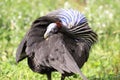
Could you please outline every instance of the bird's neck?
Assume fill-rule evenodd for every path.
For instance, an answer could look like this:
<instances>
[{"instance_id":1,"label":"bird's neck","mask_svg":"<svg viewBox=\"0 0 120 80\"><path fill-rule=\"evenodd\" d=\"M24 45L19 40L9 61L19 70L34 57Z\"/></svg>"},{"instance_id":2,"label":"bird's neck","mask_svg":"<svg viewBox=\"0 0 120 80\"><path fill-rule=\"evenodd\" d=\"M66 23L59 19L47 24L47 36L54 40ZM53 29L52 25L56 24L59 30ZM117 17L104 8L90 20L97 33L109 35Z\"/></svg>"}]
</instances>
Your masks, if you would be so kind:
<instances>
[{"instance_id":1,"label":"bird's neck","mask_svg":"<svg viewBox=\"0 0 120 80\"><path fill-rule=\"evenodd\" d=\"M69 31L69 27L68 29L65 25L63 25L61 21L58 21L56 22L59 32L61 32L68 35L69 37L69 35L72 36L71 32Z\"/></svg>"}]
</instances>

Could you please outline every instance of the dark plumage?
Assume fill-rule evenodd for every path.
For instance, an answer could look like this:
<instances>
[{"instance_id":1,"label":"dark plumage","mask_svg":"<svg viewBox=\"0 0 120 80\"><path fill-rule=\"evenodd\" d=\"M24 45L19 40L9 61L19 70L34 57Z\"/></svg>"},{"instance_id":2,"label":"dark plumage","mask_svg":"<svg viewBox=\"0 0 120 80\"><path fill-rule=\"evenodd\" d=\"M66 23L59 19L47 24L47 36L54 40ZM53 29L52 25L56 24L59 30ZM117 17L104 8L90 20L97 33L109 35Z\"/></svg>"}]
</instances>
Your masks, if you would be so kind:
<instances>
[{"instance_id":1,"label":"dark plumage","mask_svg":"<svg viewBox=\"0 0 120 80\"><path fill-rule=\"evenodd\" d=\"M47 29L47 26L52 23L61 22L61 20L60 19L56 17L50 16L46 15L48 16L45 16L41 17L34 21L29 31L28 31L23 39L20 44L17 50L16 57L16 61L18 62L26 58L28 59L28 64L31 69L35 72L37 72L43 74L47 74L47 76L48 80L51 80L51 72L55 71L59 71L62 74L61 79L62 80L64 80L66 76L70 76L76 73L80 74L83 79L86 80L87 80L85 76L81 73L80 69L84 64L87 60L89 56L89 51L93 43L88 41L89 42L85 42L89 39L81 37L77 38L75 37L77 36L72 35L71 37L72 33L69 33L70 29L68 32L63 28L60 29L56 32L50 36L46 39L45 40L44 35ZM86 34L93 34L93 35L97 40L97 35L92 31ZM90 39L91 41L95 42L94 40ZM64 26L63 24L62 26Z\"/></svg>"}]
</instances>

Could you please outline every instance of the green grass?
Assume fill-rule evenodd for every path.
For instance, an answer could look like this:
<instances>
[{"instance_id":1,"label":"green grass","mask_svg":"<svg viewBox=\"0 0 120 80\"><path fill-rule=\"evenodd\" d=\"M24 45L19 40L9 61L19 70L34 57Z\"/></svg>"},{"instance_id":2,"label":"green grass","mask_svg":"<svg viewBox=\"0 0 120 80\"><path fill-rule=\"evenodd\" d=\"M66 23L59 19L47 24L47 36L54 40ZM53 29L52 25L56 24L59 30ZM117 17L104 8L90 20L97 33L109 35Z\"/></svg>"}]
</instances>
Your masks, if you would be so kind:
<instances>
[{"instance_id":1,"label":"green grass","mask_svg":"<svg viewBox=\"0 0 120 80\"><path fill-rule=\"evenodd\" d=\"M97 33L99 37L99 40L96 45L94 45L91 51L88 61L84 66L81 71L90 79L88 80L120 80L120 9L119 0L90 0L86 3L88 4L83 3L83 0L67 0L63 1L57 0L0 0L0 9L1 7L0 14L0 80L46 80L46 76L35 73L30 70L27 64L27 60L22 61L18 64L16 64L15 59L15 55L16 49L18 45L28 29L29 29L32 22L37 18L44 15L52 10L59 8L72 8L77 9L84 13L88 19L89 20L89 24ZM53 80L59 80L61 75L57 72L56 72L52 74ZM75 75L68 78L65 79L67 80L79 80L81 79L79 75Z\"/></svg>"}]
</instances>

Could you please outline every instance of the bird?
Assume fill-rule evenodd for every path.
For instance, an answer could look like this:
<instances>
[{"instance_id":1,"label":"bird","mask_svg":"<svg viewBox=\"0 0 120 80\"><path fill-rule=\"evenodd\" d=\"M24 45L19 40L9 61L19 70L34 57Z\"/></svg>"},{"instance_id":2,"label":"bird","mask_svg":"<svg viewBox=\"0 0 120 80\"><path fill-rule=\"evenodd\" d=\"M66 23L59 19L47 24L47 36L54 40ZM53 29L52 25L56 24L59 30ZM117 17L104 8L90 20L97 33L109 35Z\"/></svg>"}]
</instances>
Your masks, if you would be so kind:
<instances>
[{"instance_id":1,"label":"bird","mask_svg":"<svg viewBox=\"0 0 120 80\"><path fill-rule=\"evenodd\" d=\"M57 71L61 73L61 80L65 80L66 77L71 76L75 74L79 74L83 80L87 80L87 77L82 73L80 69L82 68L85 62L87 62L87 61L89 57L89 53L93 44L97 42L97 35L89 26L87 18L79 11L74 9L58 9L53 11L52 11L45 15L40 17L33 21L31 27L26 33L19 45L16 52L16 62L18 63L26 58L27 58L28 64L31 70L38 73L47 75L47 80L52 80L51 75L52 72Z\"/></svg>"}]
</instances>

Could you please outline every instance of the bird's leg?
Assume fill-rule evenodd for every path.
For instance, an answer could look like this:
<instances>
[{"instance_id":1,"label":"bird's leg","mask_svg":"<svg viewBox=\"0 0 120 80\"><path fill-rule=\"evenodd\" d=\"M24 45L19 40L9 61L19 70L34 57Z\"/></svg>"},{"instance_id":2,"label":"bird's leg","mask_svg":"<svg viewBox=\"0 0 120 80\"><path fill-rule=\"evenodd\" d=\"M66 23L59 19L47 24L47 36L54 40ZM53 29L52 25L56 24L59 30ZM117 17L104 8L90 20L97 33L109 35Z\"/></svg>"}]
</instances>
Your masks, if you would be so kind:
<instances>
[{"instance_id":1,"label":"bird's leg","mask_svg":"<svg viewBox=\"0 0 120 80\"><path fill-rule=\"evenodd\" d=\"M52 80L51 77L51 72L48 72L47 74L47 78L48 80Z\"/></svg>"},{"instance_id":2,"label":"bird's leg","mask_svg":"<svg viewBox=\"0 0 120 80\"><path fill-rule=\"evenodd\" d=\"M62 73L61 78L61 80L64 80L65 78L65 77Z\"/></svg>"}]
</instances>

